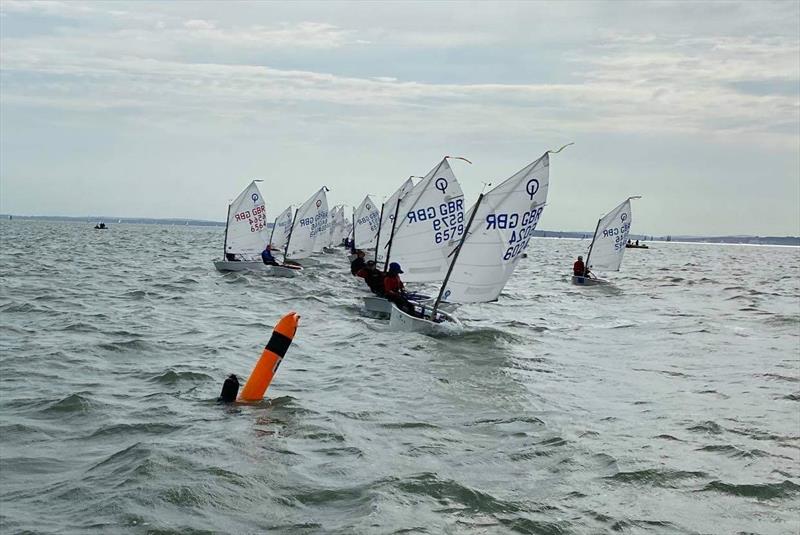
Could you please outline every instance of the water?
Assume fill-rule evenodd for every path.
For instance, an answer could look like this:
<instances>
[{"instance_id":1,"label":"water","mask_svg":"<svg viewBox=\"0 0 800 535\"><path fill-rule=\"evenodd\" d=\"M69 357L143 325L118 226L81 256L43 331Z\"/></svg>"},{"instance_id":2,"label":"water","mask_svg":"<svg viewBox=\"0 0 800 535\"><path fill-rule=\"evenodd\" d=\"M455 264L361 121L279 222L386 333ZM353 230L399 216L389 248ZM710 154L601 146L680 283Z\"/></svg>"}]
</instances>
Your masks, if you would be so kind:
<instances>
[{"instance_id":1,"label":"water","mask_svg":"<svg viewBox=\"0 0 800 535\"><path fill-rule=\"evenodd\" d=\"M498 304L463 307L466 330L441 338L389 332L387 323L360 314L361 288L347 270L343 253L328 256L298 279L217 273L210 262L221 254L222 228L120 225L98 232L89 224L12 221L0 223L0 313L0 476L0 525L2 532L199 533L726 533L797 533L800 528L800 251L791 248L667 244L626 252L625 264L610 288L577 288L568 283L572 260L587 247L587 241L536 239ZM303 316L298 334L268 393L272 400L253 406L222 406L214 402L226 374L248 375L279 317L293 309Z\"/></svg>"}]
</instances>

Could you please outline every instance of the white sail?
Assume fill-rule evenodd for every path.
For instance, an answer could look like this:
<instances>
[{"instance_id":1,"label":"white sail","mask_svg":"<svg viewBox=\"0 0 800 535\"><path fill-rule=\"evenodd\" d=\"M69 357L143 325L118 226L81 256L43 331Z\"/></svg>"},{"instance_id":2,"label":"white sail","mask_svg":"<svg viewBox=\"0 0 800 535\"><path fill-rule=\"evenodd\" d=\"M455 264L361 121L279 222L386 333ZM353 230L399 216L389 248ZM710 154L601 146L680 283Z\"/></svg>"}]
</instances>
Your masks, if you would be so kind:
<instances>
[{"instance_id":1,"label":"white sail","mask_svg":"<svg viewBox=\"0 0 800 535\"><path fill-rule=\"evenodd\" d=\"M630 197L600 219L588 253L586 265L590 270L607 271L619 271L629 234L632 221Z\"/></svg>"},{"instance_id":2,"label":"white sail","mask_svg":"<svg viewBox=\"0 0 800 535\"><path fill-rule=\"evenodd\" d=\"M287 258L295 259L309 257L312 253L321 251L328 237L328 209L326 192L327 188L323 187L313 195L297 210L286 253Z\"/></svg>"},{"instance_id":3,"label":"white sail","mask_svg":"<svg viewBox=\"0 0 800 535\"><path fill-rule=\"evenodd\" d=\"M374 248L380 221L380 208L376 206L372 199L367 195L355 212L355 247L358 249Z\"/></svg>"},{"instance_id":4,"label":"white sail","mask_svg":"<svg viewBox=\"0 0 800 535\"><path fill-rule=\"evenodd\" d=\"M281 250L285 247L286 243L292 223L294 211L291 205L286 209L276 218L274 230L271 232L272 236L271 243L273 247Z\"/></svg>"},{"instance_id":5,"label":"white sail","mask_svg":"<svg viewBox=\"0 0 800 535\"><path fill-rule=\"evenodd\" d=\"M329 246L334 247L340 245L345 236L347 224L344 214L344 205L338 205L331 210L329 216Z\"/></svg>"},{"instance_id":6,"label":"white sail","mask_svg":"<svg viewBox=\"0 0 800 535\"><path fill-rule=\"evenodd\" d=\"M380 233L376 255L377 262L384 262L391 233L395 210L397 206L397 200L403 197L413 189L414 183L410 177L392 195L383 205L383 215L381 216Z\"/></svg>"},{"instance_id":7,"label":"white sail","mask_svg":"<svg viewBox=\"0 0 800 535\"><path fill-rule=\"evenodd\" d=\"M256 258L265 247L269 238L266 221L265 202L254 180L241 193L229 206L226 234L225 253L240 255L245 258Z\"/></svg>"},{"instance_id":8,"label":"white sail","mask_svg":"<svg viewBox=\"0 0 800 535\"><path fill-rule=\"evenodd\" d=\"M445 157L408 193L401 199L398 214L398 218L391 244L390 262L399 262L404 272L403 280L409 282L441 281L449 264L448 255L463 234L465 225L463 192Z\"/></svg>"},{"instance_id":9,"label":"white sail","mask_svg":"<svg viewBox=\"0 0 800 535\"><path fill-rule=\"evenodd\" d=\"M549 187L549 153L519 171L483 196L442 295L442 300L459 303L487 302L496 300L502 291L527 247L543 211ZM468 222L475 209L474 205L465 217Z\"/></svg>"},{"instance_id":10,"label":"white sail","mask_svg":"<svg viewBox=\"0 0 800 535\"><path fill-rule=\"evenodd\" d=\"M336 230L337 220L337 216L340 206L335 206L330 209L328 216L328 226L327 235L323 241L323 247L331 247L334 245Z\"/></svg>"}]
</instances>

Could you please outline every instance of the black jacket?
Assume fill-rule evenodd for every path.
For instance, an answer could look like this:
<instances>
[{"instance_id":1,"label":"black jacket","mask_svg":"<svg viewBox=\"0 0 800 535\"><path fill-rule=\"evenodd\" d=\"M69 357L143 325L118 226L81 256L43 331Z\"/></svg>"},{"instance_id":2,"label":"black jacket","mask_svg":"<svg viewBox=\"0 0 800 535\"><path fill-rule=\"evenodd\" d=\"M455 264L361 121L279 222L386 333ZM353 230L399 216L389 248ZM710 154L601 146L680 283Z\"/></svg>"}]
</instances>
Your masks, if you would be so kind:
<instances>
[{"instance_id":1,"label":"black jacket","mask_svg":"<svg viewBox=\"0 0 800 535\"><path fill-rule=\"evenodd\" d=\"M362 257L358 257L351 262L351 274L355 276L358 272L358 271L366 266L366 261Z\"/></svg>"}]
</instances>

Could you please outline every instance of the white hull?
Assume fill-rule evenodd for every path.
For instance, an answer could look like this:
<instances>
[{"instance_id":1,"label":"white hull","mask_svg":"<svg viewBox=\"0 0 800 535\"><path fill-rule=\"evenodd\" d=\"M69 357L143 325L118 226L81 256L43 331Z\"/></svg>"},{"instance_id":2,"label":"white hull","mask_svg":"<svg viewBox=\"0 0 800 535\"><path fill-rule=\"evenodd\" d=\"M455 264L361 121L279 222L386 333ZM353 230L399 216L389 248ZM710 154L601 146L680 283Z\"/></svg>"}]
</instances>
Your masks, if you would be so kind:
<instances>
[{"instance_id":1,"label":"white hull","mask_svg":"<svg viewBox=\"0 0 800 535\"><path fill-rule=\"evenodd\" d=\"M264 272L276 277L295 277L303 268L297 269L281 266L267 265L260 261L215 261L214 264L216 269L221 272L240 272L247 271Z\"/></svg>"},{"instance_id":2,"label":"white hull","mask_svg":"<svg viewBox=\"0 0 800 535\"><path fill-rule=\"evenodd\" d=\"M433 335L446 333L450 329L455 326L462 326L461 322L453 316L443 311L438 311L436 315L444 321L438 322L434 322L427 319L419 318L411 316L402 311L397 306L392 305L389 325L392 330L404 332L414 332L422 334Z\"/></svg>"},{"instance_id":3,"label":"white hull","mask_svg":"<svg viewBox=\"0 0 800 535\"><path fill-rule=\"evenodd\" d=\"M574 285L585 286L590 286L608 284L608 281L601 279L586 277L576 276L572 276L572 282Z\"/></svg>"},{"instance_id":4,"label":"white hull","mask_svg":"<svg viewBox=\"0 0 800 535\"><path fill-rule=\"evenodd\" d=\"M364 303L364 309L368 312L390 316L392 305L387 299L373 295L363 297Z\"/></svg>"},{"instance_id":5,"label":"white hull","mask_svg":"<svg viewBox=\"0 0 800 535\"><path fill-rule=\"evenodd\" d=\"M292 263L292 262L304 267L318 266L322 262L313 258L307 257L305 258L293 259L291 258L287 259L286 263Z\"/></svg>"},{"instance_id":6,"label":"white hull","mask_svg":"<svg viewBox=\"0 0 800 535\"><path fill-rule=\"evenodd\" d=\"M336 253L336 249L332 247L323 247L323 253L326 254L332 254Z\"/></svg>"},{"instance_id":7,"label":"white hull","mask_svg":"<svg viewBox=\"0 0 800 535\"><path fill-rule=\"evenodd\" d=\"M364 303L364 309L368 312L389 316L391 313L392 305L387 299L373 295L363 297ZM459 305L455 303L440 303L439 309L444 312L452 313L457 309ZM419 301L412 301L412 302L425 305L428 309L432 308L435 301L431 298Z\"/></svg>"}]
</instances>

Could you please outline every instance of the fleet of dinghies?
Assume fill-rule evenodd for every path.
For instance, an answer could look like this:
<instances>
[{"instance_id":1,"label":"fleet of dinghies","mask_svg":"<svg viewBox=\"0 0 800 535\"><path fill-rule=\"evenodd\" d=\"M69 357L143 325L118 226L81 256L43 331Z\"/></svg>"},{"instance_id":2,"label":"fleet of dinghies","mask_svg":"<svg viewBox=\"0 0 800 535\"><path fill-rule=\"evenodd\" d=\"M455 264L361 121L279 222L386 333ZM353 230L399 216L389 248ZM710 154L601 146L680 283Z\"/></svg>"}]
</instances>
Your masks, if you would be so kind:
<instances>
[{"instance_id":1,"label":"fleet of dinghies","mask_svg":"<svg viewBox=\"0 0 800 535\"><path fill-rule=\"evenodd\" d=\"M229 204L222 260L213 262L219 271L264 271L276 276L296 276L305 267L319 262L312 255L334 253L337 246L349 243L351 251L362 250L379 271L386 272L391 264L402 264L403 281L413 283L437 283L436 297L406 293L400 308L395 297L388 301L381 293L363 296L365 309L389 317L390 329L433 334L461 324L455 313L459 304L496 302L528 247L545 207L549 188L550 155L560 152L566 145L555 151L548 151L487 192L481 193L473 206L465 211L464 193L448 161L456 159L471 163L464 158L446 156L423 177L408 177L380 207L368 194L347 218L344 204L328 209L327 188L323 186L295 210L291 205L278 215L268 232L265 203L255 179ZM608 282L593 276L592 270L619 271L632 222L631 200L640 197L630 197L599 220L587 255L585 276L572 276L572 283L579 285L593 285ZM271 254L283 253L279 264Z\"/></svg>"}]
</instances>

